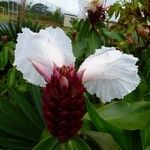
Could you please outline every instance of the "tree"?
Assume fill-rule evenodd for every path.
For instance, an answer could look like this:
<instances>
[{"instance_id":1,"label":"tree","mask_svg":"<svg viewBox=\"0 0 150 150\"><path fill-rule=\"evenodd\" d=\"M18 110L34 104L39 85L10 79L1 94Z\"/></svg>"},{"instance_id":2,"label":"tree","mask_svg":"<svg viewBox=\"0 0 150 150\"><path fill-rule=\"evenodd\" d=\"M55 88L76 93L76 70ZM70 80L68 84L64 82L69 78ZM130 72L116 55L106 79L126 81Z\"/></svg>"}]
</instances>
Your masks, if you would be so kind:
<instances>
[{"instance_id":1,"label":"tree","mask_svg":"<svg viewBox=\"0 0 150 150\"><path fill-rule=\"evenodd\" d=\"M41 14L46 14L48 11L48 7L46 5L39 3L37 4L35 4L31 9L31 11L36 13L40 14L43 13Z\"/></svg>"}]
</instances>

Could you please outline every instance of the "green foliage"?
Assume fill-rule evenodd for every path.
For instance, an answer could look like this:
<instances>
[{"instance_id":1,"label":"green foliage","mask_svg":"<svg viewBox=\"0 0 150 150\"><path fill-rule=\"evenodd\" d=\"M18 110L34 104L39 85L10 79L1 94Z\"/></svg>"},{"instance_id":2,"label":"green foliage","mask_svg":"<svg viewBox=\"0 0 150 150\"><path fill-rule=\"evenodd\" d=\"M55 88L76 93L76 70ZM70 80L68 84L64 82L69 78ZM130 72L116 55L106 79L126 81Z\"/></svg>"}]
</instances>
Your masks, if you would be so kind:
<instances>
[{"instance_id":1,"label":"green foliage","mask_svg":"<svg viewBox=\"0 0 150 150\"><path fill-rule=\"evenodd\" d=\"M150 125L145 131L141 131L142 138L143 144L143 146L146 150L150 148Z\"/></svg>"},{"instance_id":2,"label":"green foliage","mask_svg":"<svg viewBox=\"0 0 150 150\"><path fill-rule=\"evenodd\" d=\"M111 134L120 146L122 148L120 149L126 150L126 149L130 150L131 148L131 147L128 135L125 131L126 130L124 130L113 125L109 123L100 117L92 105L91 105L87 96L85 96L86 98L86 105L89 116L96 128L98 132L103 132Z\"/></svg>"},{"instance_id":3,"label":"green foliage","mask_svg":"<svg viewBox=\"0 0 150 150\"><path fill-rule=\"evenodd\" d=\"M18 22L11 22L0 25L0 37L3 36L7 36L8 40L13 41L17 42L16 41L18 34L19 33L23 32L21 31L22 29L23 28L27 27L28 28L35 32L37 32L43 27L41 26L36 23L30 22L32 21L26 21L22 22L16 21Z\"/></svg>"},{"instance_id":4,"label":"green foliage","mask_svg":"<svg viewBox=\"0 0 150 150\"><path fill-rule=\"evenodd\" d=\"M112 102L112 103L107 105L103 107L98 109L97 111L100 116L107 121L116 126L124 129L131 130L135 130L139 129L143 130L148 127L149 124L150 126L150 116L149 118L150 112L150 102L147 102L143 101L141 102L128 103L124 102ZM142 122L141 120L142 117Z\"/></svg>"},{"instance_id":5,"label":"green foliage","mask_svg":"<svg viewBox=\"0 0 150 150\"><path fill-rule=\"evenodd\" d=\"M0 70L4 70L7 64L8 66L8 63L12 63L11 62L10 58L13 56L13 50L15 46L15 43L13 42L5 42L7 43L3 42L5 43L1 42L0 45Z\"/></svg>"},{"instance_id":6,"label":"green foliage","mask_svg":"<svg viewBox=\"0 0 150 150\"><path fill-rule=\"evenodd\" d=\"M82 132L87 136L88 139L89 137L89 141L87 141L87 143L91 142L93 140L97 143L94 143L97 144L97 149L107 150L111 149L118 150L121 148L119 146L111 135L107 133L102 132L88 131L84 131L86 132ZM93 150L96 146L94 145Z\"/></svg>"},{"instance_id":7,"label":"green foliage","mask_svg":"<svg viewBox=\"0 0 150 150\"><path fill-rule=\"evenodd\" d=\"M85 59L86 58L95 52L95 49L102 48L100 47L104 45L107 46L115 46L117 47L121 45L126 39L122 33L114 31L110 31L108 27L103 23L101 22L96 24L95 28L94 26L93 28L89 21L90 20L83 20L79 21L73 20L75 21L72 21L73 28L73 32L76 33L76 37L75 40L73 35L72 34L73 45L74 55L76 56L77 60L77 66L79 67L80 65Z\"/></svg>"},{"instance_id":8,"label":"green foliage","mask_svg":"<svg viewBox=\"0 0 150 150\"><path fill-rule=\"evenodd\" d=\"M63 20L63 14L62 16L61 11L62 10L58 9L53 13L53 20L57 21L55 22L60 22L58 21L62 22Z\"/></svg>"},{"instance_id":9,"label":"green foliage","mask_svg":"<svg viewBox=\"0 0 150 150\"><path fill-rule=\"evenodd\" d=\"M48 149L53 150L91 150L91 149L81 138L77 137L75 137L69 141L65 143L62 143L58 141L55 137L51 137L51 136L47 138L40 142L37 146L32 149L35 150L50 150Z\"/></svg>"},{"instance_id":10,"label":"green foliage","mask_svg":"<svg viewBox=\"0 0 150 150\"><path fill-rule=\"evenodd\" d=\"M57 10L53 12L49 11L48 12L47 6L46 6L42 4L37 4L35 5L30 9L26 12L26 17L30 20L34 20L38 22L39 20L47 22L50 22L58 25L61 24L61 25L63 24L64 16L61 11L60 9L55 9Z\"/></svg>"},{"instance_id":11,"label":"green foliage","mask_svg":"<svg viewBox=\"0 0 150 150\"><path fill-rule=\"evenodd\" d=\"M138 61L139 69L139 73L141 77L141 81L142 81L139 87L133 92L124 99L129 102L145 100L148 101L150 100L150 88L149 84L150 78L149 74L150 70L149 63L150 58L149 60L150 36L150 28L149 24L150 16L149 8L150 4L148 0L143 1L139 0L134 0L130 2L124 1L123 3L119 3L117 2L113 5L112 5L108 11L108 15L111 17L116 11L119 16L120 16L118 22L112 24L111 29L113 32L116 31L121 33L125 35L126 39L126 41L119 46L124 51L132 54L139 58L139 63Z\"/></svg>"},{"instance_id":12,"label":"green foliage","mask_svg":"<svg viewBox=\"0 0 150 150\"><path fill-rule=\"evenodd\" d=\"M18 33L21 33L22 28L27 27L31 29L32 31L37 32L43 27L37 24L38 23L33 23L29 21L24 21L26 22L10 22L5 24L1 24L0 27L0 76L0 84L1 82L0 91L0 95L5 95L3 96L4 100L8 96L6 88L3 85L2 87L2 83L6 83L8 87L15 87L17 90L22 91L26 91L28 87L27 83L23 80L22 76L23 75L16 71L15 67L13 67L14 57L14 51L17 39Z\"/></svg>"},{"instance_id":13,"label":"green foliage","mask_svg":"<svg viewBox=\"0 0 150 150\"><path fill-rule=\"evenodd\" d=\"M12 89L8 89L9 93L10 93L11 99L6 101L7 100L0 99L0 140L0 147L2 148L15 150L19 149L22 150L26 149L27 150L31 150L39 141L41 137L41 133L45 127L43 120L40 115L41 113L41 110L39 114L39 109L36 104L35 106L35 100L40 106L40 102L37 100L41 97L38 97L39 93L37 87L32 87L32 92L28 93L28 95L19 92L19 94L16 90ZM38 99L34 99L36 98L32 95L33 90L36 94Z\"/></svg>"},{"instance_id":14,"label":"green foliage","mask_svg":"<svg viewBox=\"0 0 150 150\"><path fill-rule=\"evenodd\" d=\"M42 141L37 145L36 144L36 148L35 146L33 150L40 150L44 149L45 150L54 149L54 147L57 143L58 145L58 142L56 138L54 137L49 137L47 138Z\"/></svg>"}]
</instances>

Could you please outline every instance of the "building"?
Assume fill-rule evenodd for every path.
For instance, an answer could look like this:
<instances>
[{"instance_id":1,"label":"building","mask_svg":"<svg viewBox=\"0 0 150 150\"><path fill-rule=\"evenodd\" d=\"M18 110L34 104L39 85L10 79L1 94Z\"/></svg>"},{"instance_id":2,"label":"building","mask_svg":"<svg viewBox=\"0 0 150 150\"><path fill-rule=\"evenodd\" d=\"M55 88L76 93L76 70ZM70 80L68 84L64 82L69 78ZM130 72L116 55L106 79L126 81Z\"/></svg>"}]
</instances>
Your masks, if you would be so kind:
<instances>
[{"instance_id":1,"label":"building","mask_svg":"<svg viewBox=\"0 0 150 150\"><path fill-rule=\"evenodd\" d=\"M64 27L72 27L71 23L72 19L77 19L79 18L75 15L68 14L64 14Z\"/></svg>"}]
</instances>

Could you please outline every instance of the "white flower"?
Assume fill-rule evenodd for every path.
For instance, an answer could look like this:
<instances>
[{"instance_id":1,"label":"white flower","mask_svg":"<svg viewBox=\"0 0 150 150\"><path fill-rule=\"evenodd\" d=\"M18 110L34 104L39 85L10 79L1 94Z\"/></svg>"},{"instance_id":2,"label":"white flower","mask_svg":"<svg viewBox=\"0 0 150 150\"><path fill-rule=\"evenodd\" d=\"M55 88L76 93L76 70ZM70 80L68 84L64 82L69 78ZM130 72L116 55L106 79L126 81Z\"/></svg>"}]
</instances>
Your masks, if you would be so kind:
<instances>
[{"instance_id":1,"label":"white flower","mask_svg":"<svg viewBox=\"0 0 150 150\"><path fill-rule=\"evenodd\" d=\"M14 64L17 68L19 70L23 73L23 77L29 82L36 85L40 85L41 87L45 87L47 82L50 80L52 74L56 67L70 66L74 67L75 59L74 55L73 55L71 42L64 32L64 31L58 28L54 29L50 27L40 31L39 33L34 33L27 28L23 29L23 33L19 34L16 47L15 54L15 60ZM101 49L97 49L95 53L89 57L83 62L78 71L79 75L83 70L84 72L82 80L84 86L90 94L96 94L100 98L101 98L103 102L108 102L115 98L121 99L126 95L131 92L139 85L140 79L137 73L138 71L137 67L135 64L139 60L131 55L124 54L120 51L113 47L104 47L104 45Z\"/></svg>"},{"instance_id":2,"label":"white flower","mask_svg":"<svg viewBox=\"0 0 150 150\"><path fill-rule=\"evenodd\" d=\"M88 10L93 11L91 12L95 12L97 9L97 7L99 7L103 5L103 0L78 0L79 8L80 10L78 15L80 18L84 18L88 15L86 15Z\"/></svg>"},{"instance_id":3,"label":"white flower","mask_svg":"<svg viewBox=\"0 0 150 150\"><path fill-rule=\"evenodd\" d=\"M15 53L15 60L14 65L16 65L18 70L20 70L23 74L24 79L28 80L29 82L34 84L36 85L45 86L46 83L42 76L36 71L31 62L32 60L40 63L48 69L49 74L53 73L52 72L53 64L54 62L58 67L62 67L64 65L69 65L74 64L75 60L75 58L72 52L72 48L71 41L60 28L58 28L54 29L50 27L40 31L39 33L34 33L28 29L27 28L23 29L22 28L22 33L18 35L17 43Z\"/></svg>"}]
</instances>

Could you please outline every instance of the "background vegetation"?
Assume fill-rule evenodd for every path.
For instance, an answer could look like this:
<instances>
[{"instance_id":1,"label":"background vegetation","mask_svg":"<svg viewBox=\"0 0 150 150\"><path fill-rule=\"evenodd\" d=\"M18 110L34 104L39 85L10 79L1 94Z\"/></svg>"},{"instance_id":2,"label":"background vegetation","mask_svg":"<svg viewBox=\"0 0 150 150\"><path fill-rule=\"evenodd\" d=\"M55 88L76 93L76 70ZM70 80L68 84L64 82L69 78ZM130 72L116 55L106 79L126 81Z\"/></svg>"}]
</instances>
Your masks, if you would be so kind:
<instances>
[{"instance_id":1,"label":"background vegetation","mask_svg":"<svg viewBox=\"0 0 150 150\"><path fill-rule=\"evenodd\" d=\"M43 4L39 3L36 4L32 6L30 5L27 6L25 10L25 14L24 19L25 19L40 23L41 24L46 25L44 24L51 25L55 25L62 26L63 24L64 17L62 13L58 7L54 12L51 12L48 8L48 7ZM8 14L8 3L6 2L0 2L0 7L4 8L0 9L0 13L1 15L0 15L2 20L6 21L5 18L13 20L17 20L19 16L19 19L21 14L21 13L18 14L18 15L11 12L13 10L11 10L12 3L10 0L9 4L10 8L9 17ZM20 12L21 11L22 7L19 3L19 6L17 3L13 2L15 7L14 11L17 12L17 8ZM5 17L2 16L2 15L3 9L4 9L5 11ZM18 5L18 9L17 7Z\"/></svg>"}]
</instances>

